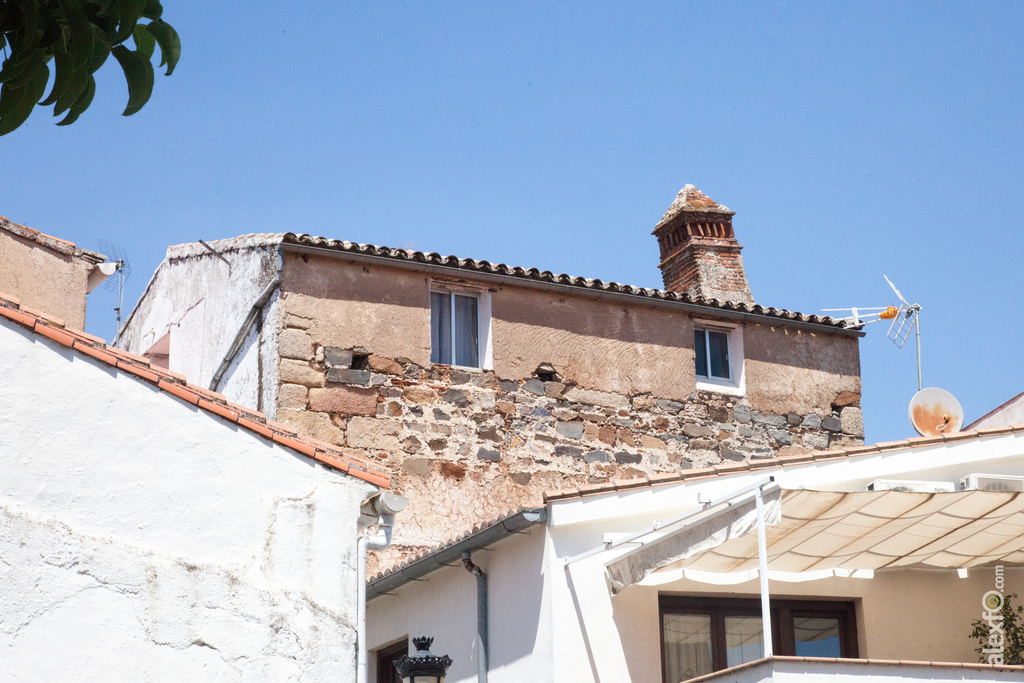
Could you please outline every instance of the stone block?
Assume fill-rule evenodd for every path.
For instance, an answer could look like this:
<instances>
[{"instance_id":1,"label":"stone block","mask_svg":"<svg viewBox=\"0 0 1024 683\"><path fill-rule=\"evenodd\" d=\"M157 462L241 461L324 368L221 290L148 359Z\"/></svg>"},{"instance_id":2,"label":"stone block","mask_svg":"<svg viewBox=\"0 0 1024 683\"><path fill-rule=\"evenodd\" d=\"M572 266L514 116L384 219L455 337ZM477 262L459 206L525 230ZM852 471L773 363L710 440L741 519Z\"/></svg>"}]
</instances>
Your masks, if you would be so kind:
<instances>
[{"instance_id":1,"label":"stone block","mask_svg":"<svg viewBox=\"0 0 1024 683\"><path fill-rule=\"evenodd\" d=\"M442 451L446 448L448 444L448 440L444 438L435 438L428 440L427 445L433 451L437 452Z\"/></svg>"},{"instance_id":2,"label":"stone block","mask_svg":"<svg viewBox=\"0 0 1024 683\"><path fill-rule=\"evenodd\" d=\"M477 458L483 460L494 462L500 461L501 455L498 450L483 448L482 447L477 450Z\"/></svg>"},{"instance_id":3,"label":"stone block","mask_svg":"<svg viewBox=\"0 0 1024 683\"><path fill-rule=\"evenodd\" d=\"M799 426L802 422L802 417L794 412L789 412L786 416L787 423L791 426Z\"/></svg>"},{"instance_id":4,"label":"stone block","mask_svg":"<svg viewBox=\"0 0 1024 683\"><path fill-rule=\"evenodd\" d=\"M385 449L393 446L397 450L398 444L397 436L401 427L396 423L371 417L363 417L357 416L351 418L348 424L346 438L349 446L356 448L370 448Z\"/></svg>"},{"instance_id":5,"label":"stone block","mask_svg":"<svg viewBox=\"0 0 1024 683\"><path fill-rule=\"evenodd\" d=\"M471 377L470 373L464 370L452 369L450 372L450 382L454 385L459 385L468 383Z\"/></svg>"},{"instance_id":6,"label":"stone block","mask_svg":"<svg viewBox=\"0 0 1024 683\"><path fill-rule=\"evenodd\" d=\"M529 379L522 386L523 390L541 396L545 395L544 382L536 379Z\"/></svg>"},{"instance_id":7,"label":"stone block","mask_svg":"<svg viewBox=\"0 0 1024 683\"><path fill-rule=\"evenodd\" d=\"M633 454L626 452L617 452L614 456L615 461L621 464L639 464L642 460L642 456L639 454Z\"/></svg>"},{"instance_id":8,"label":"stone block","mask_svg":"<svg viewBox=\"0 0 1024 683\"><path fill-rule=\"evenodd\" d=\"M398 417L402 415L403 411L402 405L394 401L389 401L386 406L386 414L390 417Z\"/></svg>"},{"instance_id":9,"label":"stone block","mask_svg":"<svg viewBox=\"0 0 1024 683\"><path fill-rule=\"evenodd\" d=\"M486 372L482 374L473 376L471 380L471 384L478 387L492 390L496 390L500 389L500 383L496 376L491 372Z\"/></svg>"},{"instance_id":10,"label":"stone block","mask_svg":"<svg viewBox=\"0 0 1024 683\"><path fill-rule=\"evenodd\" d=\"M632 409L640 411L650 410L655 405L653 397L647 393L642 395L635 396L631 399Z\"/></svg>"},{"instance_id":11,"label":"stone block","mask_svg":"<svg viewBox=\"0 0 1024 683\"><path fill-rule=\"evenodd\" d=\"M747 453L737 449L726 446L723 446L721 450L721 454L724 459L731 461L742 461L747 457Z\"/></svg>"},{"instance_id":12,"label":"stone block","mask_svg":"<svg viewBox=\"0 0 1024 683\"><path fill-rule=\"evenodd\" d=\"M682 432L688 437L694 438L707 437L714 435L715 431L704 425L688 423L683 425Z\"/></svg>"},{"instance_id":13,"label":"stone block","mask_svg":"<svg viewBox=\"0 0 1024 683\"><path fill-rule=\"evenodd\" d=\"M468 407L469 401L466 393L464 390L456 389L447 389L442 395L442 399L446 402L451 403L461 408Z\"/></svg>"},{"instance_id":14,"label":"stone block","mask_svg":"<svg viewBox=\"0 0 1024 683\"><path fill-rule=\"evenodd\" d=\"M402 392L403 399L411 403L420 404L429 404L435 402L437 398L436 392L431 388L423 386L411 386L405 388Z\"/></svg>"},{"instance_id":15,"label":"stone block","mask_svg":"<svg viewBox=\"0 0 1024 683\"><path fill-rule=\"evenodd\" d=\"M812 413L805 416L801 422L801 426L806 428L815 429L819 428L822 423L821 417L814 413Z\"/></svg>"},{"instance_id":16,"label":"stone block","mask_svg":"<svg viewBox=\"0 0 1024 683\"><path fill-rule=\"evenodd\" d=\"M684 404L679 402L665 399L657 399L655 402L662 410L670 414L677 414L685 408Z\"/></svg>"},{"instance_id":17,"label":"stone block","mask_svg":"<svg viewBox=\"0 0 1024 683\"><path fill-rule=\"evenodd\" d=\"M629 399L623 395L594 390L582 389L578 387L573 387L565 392L564 397L567 401L589 405L594 405L620 409L628 409L630 405Z\"/></svg>"},{"instance_id":18,"label":"stone block","mask_svg":"<svg viewBox=\"0 0 1024 683\"><path fill-rule=\"evenodd\" d=\"M584 431L584 423L576 420L571 422L559 422L556 428L557 433L568 438L574 439L578 439L582 438Z\"/></svg>"},{"instance_id":19,"label":"stone block","mask_svg":"<svg viewBox=\"0 0 1024 683\"><path fill-rule=\"evenodd\" d=\"M451 462L442 462L440 468L442 476L458 480L464 479L466 475L466 468Z\"/></svg>"},{"instance_id":20,"label":"stone block","mask_svg":"<svg viewBox=\"0 0 1024 683\"><path fill-rule=\"evenodd\" d=\"M410 435L401 440L402 449L408 453L415 453L421 447L422 443L415 435Z\"/></svg>"},{"instance_id":21,"label":"stone block","mask_svg":"<svg viewBox=\"0 0 1024 683\"><path fill-rule=\"evenodd\" d=\"M426 476L432 471L432 461L427 458L406 458L402 464L402 471L419 476Z\"/></svg>"},{"instance_id":22,"label":"stone block","mask_svg":"<svg viewBox=\"0 0 1024 683\"><path fill-rule=\"evenodd\" d=\"M514 403L506 401L496 401L495 408L497 412L506 415L511 415L516 413L516 407Z\"/></svg>"},{"instance_id":23,"label":"stone block","mask_svg":"<svg viewBox=\"0 0 1024 683\"><path fill-rule=\"evenodd\" d=\"M745 438L751 438L754 434L754 430L752 426L746 424L742 424L737 428L737 432L739 436Z\"/></svg>"},{"instance_id":24,"label":"stone block","mask_svg":"<svg viewBox=\"0 0 1024 683\"><path fill-rule=\"evenodd\" d=\"M751 420L751 412L749 406L737 405L733 409L733 420L739 423L749 423Z\"/></svg>"},{"instance_id":25,"label":"stone block","mask_svg":"<svg viewBox=\"0 0 1024 683\"><path fill-rule=\"evenodd\" d=\"M340 386L320 389L316 388L309 391L309 405L311 410L318 411L351 415L372 415L376 413L377 403L377 392L372 389L348 386Z\"/></svg>"},{"instance_id":26,"label":"stone block","mask_svg":"<svg viewBox=\"0 0 1024 683\"><path fill-rule=\"evenodd\" d=\"M542 433L535 433L534 438L539 441L550 443L554 443L558 440L553 436Z\"/></svg>"},{"instance_id":27,"label":"stone block","mask_svg":"<svg viewBox=\"0 0 1024 683\"><path fill-rule=\"evenodd\" d=\"M589 463L594 462L607 462L611 461L611 457L607 452L599 450L595 450L587 453L583 456L584 460Z\"/></svg>"},{"instance_id":28,"label":"stone block","mask_svg":"<svg viewBox=\"0 0 1024 683\"><path fill-rule=\"evenodd\" d=\"M479 430L477 434L479 438L496 442L499 442L501 439L496 426L489 426Z\"/></svg>"},{"instance_id":29,"label":"stone block","mask_svg":"<svg viewBox=\"0 0 1024 683\"><path fill-rule=\"evenodd\" d=\"M769 430L769 435L778 445L793 445L792 437L789 432L781 430Z\"/></svg>"},{"instance_id":30,"label":"stone block","mask_svg":"<svg viewBox=\"0 0 1024 683\"><path fill-rule=\"evenodd\" d=\"M632 432L628 429L618 429L618 443L624 445L633 447L635 444Z\"/></svg>"},{"instance_id":31,"label":"stone block","mask_svg":"<svg viewBox=\"0 0 1024 683\"><path fill-rule=\"evenodd\" d=\"M371 372L364 370L355 370L347 368L340 368L330 367L327 371L327 381L331 383L338 383L364 386L369 384L371 377Z\"/></svg>"},{"instance_id":32,"label":"stone block","mask_svg":"<svg viewBox=\"0 0 1024 683\"><path fill-rule=\"evenodd\" d=\"M828 416L822 420L822 427L826 430L834 432L838 432L842 430L842 424L839 418L832 416Z\"/></svg>"},{"instance_id":33,"label":"stone block","mask_svg":"<svg viewBox=\"0 0 1024 683\"><path fill-rule=\"evenodd\" d=\"M754 423L771 427L781 428L787 426L787 421L785 417L771 413L758 413L753 415L752 419Z\"/></svg>"},{"instance_id":34,"label":"stone block","mask_svg":"<svg viewBox=\"0 0 1024 683\"><path fill-rule=\"evenodd\" d=\"M731 417L729 409L725 407L711 407L709 410L709 417L716 422L721 423L726 423L731 421Z\"/></svg>"},{"instance_id":35,"label":"stone block","mask_svg":"<svg viewBox=\"0 0 1024 683\"><path fill-rule=\"evenodd\" d=\"M314 348L312 340L304 330L287 328L280 331L278 341L278 352L281 357L308 361L314 359Z\"/></svg>"},{"instance_id":36,"label":"stone block","mask_svg":"<svg viewBox=\"0 0 1024 683\"><path fill-rule=\"evenodd\" d=\"M380 373L394 375L403 375L403 369L401 365L393 360L385 357L374 355L370 355L367 360L370 368L374 371Z\"/></svg>"},{"instance_id":37,"label":"stone block","mask_svg":"<svg viewBox=\"0 0 1024 683\"><path fill-rule=\"evenodd\" d=\"M594 441L598 440L599 429L597 425L589 422L584 424L584 432L583 439L590 441Z\"/></svg>"},{"instance_id":38,"label":"stone block","mask_svg":"<svg viewBox=\"0 0 1024 683\"><path fill-rule=\"evenodd\" d=\"M543 406L538 406L532 412L533 416L542 418L551 417L552 413L548 409ZM526 414L529 414L529 406L525 406L527 409Z\"/></svg>"},{"instance_id":39,"label":"stone block","mask_svg":"<svg viewBox=\"0 0 1024 683\"><path fill-rule=\"evenodd\" d=\"M858 404L862 396L858 393L847 391L843 391L833 400L832 405L838 407L843 407Z\"/></svg>"},{"instance_id":40,"label":"stone block","mask_svg":"<svg viewBox=\"0 0 1024 683\"><path fill-rule=\"evenodd\" d=\"M483 392L474 393L471 397L471 402L474 408L487 411L491 411L495 410L496 404L496 394L492 391L481 391Z\"/></svg>"},{"instance_id":41,"label":"stone block","mask_svg":"<svg viewBox=\"0 0 1024 683\"><path fill-rule=\"evenodd\" d=\"M514 392L518 391L519 387L519 382L512 380L499 380L499 386L501 391L508 392Z\"/></svg>"},{"instance_id":42,"label":"stone block","mask_svg":"<svg viewBox=\"0 0 1024 683\"><path fill-rule=\"evenodd\" d=\"M514 483L520 486L525 486L529 484L532 478L532 474L529 472L512 472L510 477Z\"/></svg>"},{"instance_id":43,"label":"stone block","mask_svg":"<svg viewBox=\"0 0 1024 683\"><path fill-rule=\"evenodd\" d=\"M715 450L718 445L717 441L709 439L693 439L690 443L691 448L697 450Z\"/></svg>"},{"instance_id":44,"label":"stone block","mask_svg":"<svg viewBox=\"0 0 1024 683\"><path fill-rule=\"evenodd\" d=\"M338 445L344 445L345 441L344 432L333 424L328 414L320 412L289 410L277 410L277 421L294 428L298 433L312 437L319 440Z\"/></svg>"},{"instance_id":45,"label":"stone block","mask_svg":"<svg viewBox=\"0 0 1024 683\"><path fill-rule=\"evenodd\" d=\"M685 406L683 412L684 416L702 419L708 419L710 411L706 405L691 403Z\"/></svg>"},{"instance_id":46,"label":"stone block","mask_svg":"<svg viewBox=\"0 0 1024 683\"><path fill-rule=\"evenodd\" d=\"M653 450L667 450L667 444L662 440L652 436L646 435L642 435L640 441L641 448Z\"/></svg>"},{"instance_id":47,"label":"stone block","mask_svg":"<svg viewBox=\"0 0 1024 683\"><path fill-rule=\"evenodd\" d=\"M549 397L554 398L560 398L564 393L566 389L566 385L562 383L550 381L552 382L544 382L544 394Z\"/></svg>"},{"instance_id":48,"label":"stone block","mask_svg":"<svg viewBox=\"0 0 1024 683\"><path fill-rule=\"evenodd\" d=\"M583 451L579 448L571 446L556 446L553 453L557 456L574 457L580 457Z\"/></svg>"},{"instance_id":49,"label":"stone block","mask_svg":"<svg viewBox=\"0 0 1024 683\"><path fill-rule=\"evenodd\" d=\"M450 415L444 411L439 408L433 408L433 415L434 419L439 420L450 420Z\"/></svg>"},{"instance_id":50,"label":"stone block","mask_svg":"<svg viewBox=\"0 0 1024 683\"><path fill-rule=\"evenodd\" d=\"M351 366L353 358L352 351L335 347L324 347L324 352L325 362L328 366L335 367L342 367L347 368Z\"/></svg>"},{"instance_id":51,"label":"stone block","mask_svg":"<svg viewBox=\"0 0 1024 683\"><path fill-rule=\"evenodd\" d=\"M862 413L860 407L850 406L846 406L840 412L840 418L842 430L844 433L855 436L864 436L864 429Z\"/></svg>"},{"instance_id":52,"label":"stone block","mask_svg":"<svg viewBox=\"0 0 1024 683\"><path fill-rule=\"evenodd\" d=\"M288 328L296 328L306 330L312 327L314 321L312 319L304 317L291 313L285 313L283 325Z\"/></svg>"},{"instance_id":53,"label":"stone block","mask_svg":"<svg viewBox=\"0 0 1024 683\"><path fill-rule=\"evenodd\" d=\"M279 380L283 383L289 383L302 385L308 387L322 387L325 381L323 372L311 365L307 362L289 359L281 359L279 369Z\"/></svg>"},{"instance_id":54,"label":"stone block","mask_svg":"<svg viewBox=\"0 0 1024 683\"><path fill-rule=\"evenodd\" d=\"M599 440L609 445L614 445L617 434L617 429L613 426L607 425L599 428L598 433L598 440Z\"/></svg>"},{"instance_id":55,"label":"stone block","mask_svg":"<svg viewBox=\"0 0 1024 683\"><path fill-rule=\"evenodd\" d=\"M301 410L307 406L308 388L305 386L297 384L283 384L279 387L278 394L278 409Z\"/></svg>"},{"instance_id":56,"label":"stone block","mask_svg":"<svg viewBox=\"0 0 1024 683\"><path fill-rule=\"evenodd\" d=\"M807 448L815 450L828 450L830 441L828 435L817 433L810 433L802 435L802 443Z\"/></svg>"}]
</instances>

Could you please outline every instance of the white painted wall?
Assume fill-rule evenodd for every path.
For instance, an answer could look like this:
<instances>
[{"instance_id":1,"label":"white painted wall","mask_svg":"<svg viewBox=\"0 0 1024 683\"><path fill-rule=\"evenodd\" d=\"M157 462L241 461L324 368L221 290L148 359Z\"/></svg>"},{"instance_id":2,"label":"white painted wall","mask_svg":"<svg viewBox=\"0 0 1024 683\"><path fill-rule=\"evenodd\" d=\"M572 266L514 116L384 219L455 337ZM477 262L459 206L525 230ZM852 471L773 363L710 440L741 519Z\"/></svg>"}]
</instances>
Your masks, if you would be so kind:
<instances>
[{"instance_id":1,"label":"white painted wall","mask_svg":"<svg viewBox=\"0 0 1024 683\"><path fill-rule=\"evenodd\" d=\"M245 238L239 238L242 248L221 251L219 258L198 244L171 247L124 326L122 347L141 356L166 333L170 332L170 370L184 374L192 384L208 387L253 304L276 274L277 245L262 245L257 239L254 246L245 246ZM262 333L254 326L217 390L233 402L274 415L275 411L278 317L276 296L268 302L264 311ZM256 345L261 337L262 351Z\"/></svg>"},{"instance_id":2,"label":"white painted wall","mask_svg":"<svg viewBox=\"0 0 1024 683\"><path fill-rule=\"evenodd\" d=\"M979 429L1003 427L1024 423L1024 393L1013 398L976 421L969 426L970 429Z\"/></svg>"},{"instance_id":3,"label":"white painted wall","mask_svg":"<svg viewBox=\"0 0 1024 683\"><path fill-rule=\"evenodd\" d=\"M541 524L523 533L502 541L488 549L474 552L472 560L488 574L489 599L490 683L552 682L552 655L554 643L562 634L554 633L546 599L546 577L543 572L546 534ZM445 680L449 683L470 683L477 680L475 649L477 629L477 580L461 565L441 568L420 581L410 583L396 590L393 595L383 595L369 601L367 611L367 642L372 651L404 639L423 635L436 637L430 652L439 655L448 654L454 661ZM370 680L375 680L375 654L370 651ZM416 649L410 644L410 654Z\"/></svg>"},{"instance_id":4,"label":"white painted wall","mask_svg":"<svg viewBox=\"0 0 1024 683\"><path fill-rule=\"evenodd\" d=\"M0 584L0 677L5 681L346 681L354 678L355 557L358 505L376 487L322 466L128 376L0 318Z\"/></svg>"},{"instance_id":5,"label":"white painted wall","mask_svg":"<svg viewBox=\"0 0 1024 683\"><path fill-rule=\"evenodd\" d=\"M518 648L530 654L514 659L514 666L503 672L513 680L660 683L661 665L658 595L664 593L756 597L760 593L757 579L725 587L683 579L658 586L632 586L612 598L603 568L617 553L598 555L565 568L564 558L601 546L604 534L636 532L694 508L699 494L708 499L723 496L770 474L784 486L863 491L869 482L878 477L954 481L971 471L1018 473L1024 469L1024 434L1017 433L940 445L699 480L552 503L543 542L504 541L488 553L477 552L492 567L516 567L508 578L509 593L525 603L542 594L538 617L535 610L492 614L492 639L519 639ZM856 602L860 657L883 659L976 662L975 644L968 637L971 621L981 617L983 595L995 585L993 569L972 569L967 578L959 578L955 570L900 570L876 572L873 579L835 577L799 583L770 580L770 591L775 597L848 599ZM435 635L440 646L432 650L455 657L452 681L472 681L471 638L475 625L473 578L460 567L443 569L370 603L371 647L389 644L406 635ZM1024 568L1005 567L1006 591L1024 595ZM958 670L927 669L935 680L961 680ZM543 581L538 582L533 564L540 560ZM542 534L536 526L529 538ZM879 672L884 681L893 673Z\"/></svg>"}]
</instances>

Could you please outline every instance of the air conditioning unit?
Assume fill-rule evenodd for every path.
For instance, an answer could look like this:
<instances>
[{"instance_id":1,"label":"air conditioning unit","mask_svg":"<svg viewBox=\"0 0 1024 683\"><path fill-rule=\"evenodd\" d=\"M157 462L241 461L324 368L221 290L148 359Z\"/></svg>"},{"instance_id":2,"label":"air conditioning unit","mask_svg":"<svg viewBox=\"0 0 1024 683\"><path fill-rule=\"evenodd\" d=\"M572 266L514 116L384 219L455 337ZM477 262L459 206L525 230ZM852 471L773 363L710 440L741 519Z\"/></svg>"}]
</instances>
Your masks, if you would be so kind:
<instances>
[{"instance_id":1,"label":"air conditioning unit","mask_svg":"<svg viewBox=\"0 0 1024 683\"><path fill-rule=\"evenodd\" d=\"M1024 492L1024 476L972 473L961 479L961 490L972 490L1006 492Z\"/></svg>"},{"instance_id":2,"label":"air conditioning unit","mask_svg":"<svg viewBox=\"0 0 1024 683\"><path fill-rule=\"evenodd\" d=\"M954 482L923 481L905 480L894 480L876 479L868 485L868 491L894 491L927 493L954 492L956 489Z\"/></svg>"}]
</instances>

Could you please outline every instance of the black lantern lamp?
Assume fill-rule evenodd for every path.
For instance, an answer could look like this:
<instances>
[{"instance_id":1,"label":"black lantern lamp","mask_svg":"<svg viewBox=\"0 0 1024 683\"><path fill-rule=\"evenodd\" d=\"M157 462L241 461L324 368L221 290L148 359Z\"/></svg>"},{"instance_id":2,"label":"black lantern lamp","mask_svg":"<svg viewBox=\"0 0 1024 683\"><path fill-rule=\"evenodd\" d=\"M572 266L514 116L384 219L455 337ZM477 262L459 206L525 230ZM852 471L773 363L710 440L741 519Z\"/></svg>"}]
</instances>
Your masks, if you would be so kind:
<instances>
[{"instance_id":1,"label":"black lantern lamp","mask_svg":"<svg viewBox=\"0 0 1024 683\"><path fill-rule=\"evenodd\" d=\"M412 638L417 651L412 656L404 655L393 663L404 683L443 683L446 673L452 662L450 656L437 656L430 653L429 648L434 639L430 637Z\"/></svg>"}]
</instances>

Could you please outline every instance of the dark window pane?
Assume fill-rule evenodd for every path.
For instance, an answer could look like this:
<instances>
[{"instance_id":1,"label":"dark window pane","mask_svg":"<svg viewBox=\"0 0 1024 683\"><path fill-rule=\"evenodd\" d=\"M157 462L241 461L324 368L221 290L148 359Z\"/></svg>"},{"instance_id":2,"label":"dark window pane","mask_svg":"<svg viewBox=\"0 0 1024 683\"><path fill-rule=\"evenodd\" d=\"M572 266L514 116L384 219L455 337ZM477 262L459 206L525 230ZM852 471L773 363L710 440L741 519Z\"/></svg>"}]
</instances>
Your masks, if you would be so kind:
<instances>
[{"instance_id":1,"label":"dark window pane","mask_svg":"<svg viewBox=\"0 0 1024 683\"><path fill-rule=\"evenodd\" d=\"M450 294L441 292L431 292L431 363L452 364L451 354L452 344L451 307Z\"/></svg>"},{"instance_id":2,"label":"dark window pane","mask_svg":"<svg viewBox=\"0 0 1024 683\"><path fill-rule=\"evenodd\" d=\"M726 333L707 330L707 332L710 355L710 376L715 378L726 379L731 379L729 363L728 338Z\"/></svg>"},{"instance_id":3,"label":"dark window pane","mask_svg":"<svg viewBox=\"0 0 1024 683\"><path fill-rule=\"evenodd\" d=\"M794 616L795 656L822 657L841 657L840 640L840 620L836 618Z\"/></svg>"},{"instance_id":4,"label":"dark window pane","mask_svg":"<svg viewBox=\"0 0 1024 683\"><path fill-rule=\"evenodd\" d=\"M479 348L478 339L479 330L478 326L477 299L474 297L455 295L455 338L454 342L455 354L454 364L469 367L479 367L478 352Z\"/></svg>"},{"instance_id":5,"label":"dark window pane","mask_svg":"<svg viewBox=\"0 0 1024 683\"><path fill-rule=\"evenodd\" d=\"M708 377L707 357L706 336L705 330L695 329L695 336L694 347L695 353L696 375L700 377Z\"/></svg>"},{"instance_id":6,"label":"dark window pane","mask_svg":"<svg viewBox=\"0 0 1024 683\"><path fill-rule=\"evenodd\" d=\"M758 659L764 657L763 628L762 617L732 616L726 616L725 621L726 651L727 668Z\"/></svg>"},{"instance_id":7,"label":"dark window pane","mask_svg":"<svg viewBox=\"0 0 1024 683\"><path fill-rule=\"evenodd\" d=\"M671 683L675 683L713 672L711 629L711 619L709 614L664 614L663 630L665 649L665 668L667 680Z\"/></svg>"}]
</instances>

